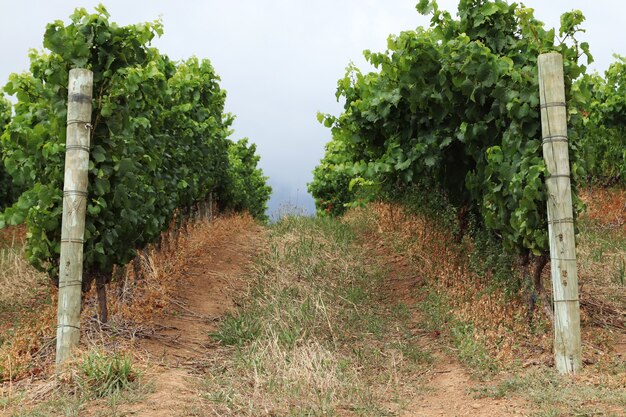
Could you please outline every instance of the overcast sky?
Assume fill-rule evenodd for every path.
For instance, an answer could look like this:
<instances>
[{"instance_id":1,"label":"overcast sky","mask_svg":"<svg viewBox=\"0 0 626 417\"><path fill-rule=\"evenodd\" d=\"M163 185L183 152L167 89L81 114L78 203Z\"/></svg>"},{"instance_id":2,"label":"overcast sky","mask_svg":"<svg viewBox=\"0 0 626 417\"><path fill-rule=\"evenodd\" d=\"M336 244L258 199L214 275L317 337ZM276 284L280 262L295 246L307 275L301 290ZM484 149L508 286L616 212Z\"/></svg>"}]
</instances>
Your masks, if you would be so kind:
<instances>
[{"instance_id":1,"label":"overcast sky","mask_svg":"<svg viewBox=\"0 0 626 417\"><path fill-rule=\"evenodd\" d=\"M313 202L305 187L312 178L311 172L323 154L324 146L331 134L316 121L316 112L339 114L341 107L334 97L337 82L351 61L361 68L367 68L362 57L362 50L381 51L385 49L387 35L429 24L428 19L415 11L416 0L177 0L132 1L128 0L60 0L32 1L0 0L0 84L4 86L10 73L28 69L27 52L29 48L41 49L45 25L57 19L67 20L75 7L87 7L91 12L96 4L103 3L112 15L111 20L123 25L163 18L165 34L153 44L174 59L184 59L192 55L211 60L222 80L222 87L228 91L227 110L236 115L234 139L248 137L257 144L262 166L275 192L270 204L272 212L283 203L300 206L313 212ZM616 0L526 0L524 4L534 8L536 17L551 27L558 27L560 13L579 8L588 19L584 25L588 32L580 38L589 42L596 62L592 67L603 72L612 61L612 53L626 55L626 3ZM439 0L440 8L456 11L457 0Z\"/></svg>"}]
</instances>

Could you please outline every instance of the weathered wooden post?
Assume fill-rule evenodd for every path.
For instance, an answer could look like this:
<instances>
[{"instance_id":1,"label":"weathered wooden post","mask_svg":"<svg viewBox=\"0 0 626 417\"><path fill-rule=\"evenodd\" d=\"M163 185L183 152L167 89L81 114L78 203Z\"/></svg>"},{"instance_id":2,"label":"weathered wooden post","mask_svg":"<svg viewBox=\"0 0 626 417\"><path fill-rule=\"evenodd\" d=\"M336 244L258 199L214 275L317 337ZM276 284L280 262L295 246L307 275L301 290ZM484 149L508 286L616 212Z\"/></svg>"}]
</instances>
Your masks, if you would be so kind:
<instances>
[{"instance_id":1,"label":"weathered wooden post","mask_svg":"<svg viewBox=\"0 0 626 417\"><path fill-rule=\"evenodd\" d=\"M546 180L548 197L547 208L551 263L551 275L553 287L554 313L554 347L556 368L562 373L577 373L582 365L579 303L575 240L567 129L567 115L564 90L563 59L560 53L548 53L540 55L538 60L543 148L543 153L548 173Z\"/></svg>"},{"instance_id":2,"label":"weathered wooden post","mask_svg":"<svg viewBox=\"0 0 626 417\"><path fill-rule=\"evenodd\" d=\"M91 126L93 75L91 71L84 69L72 69L69 74L66 148L62 224L60 263L56 362L57 366L70 357L72 349L78 345L80 333L81 289L83 265L83 251L88 178L89 152Z\"/></svg>"},{"instance_id":3,"label":"weathered wooden post","mask_svg":"<svg viewBox=\"0 0 626 417\"><path fill-rule=\"evenodd\" d=\"M208 214L208 218L210 222L213 221L213 192L210 192L209 195L209 204L208 202L209 207Z\"/></svg>"}]
</instances>

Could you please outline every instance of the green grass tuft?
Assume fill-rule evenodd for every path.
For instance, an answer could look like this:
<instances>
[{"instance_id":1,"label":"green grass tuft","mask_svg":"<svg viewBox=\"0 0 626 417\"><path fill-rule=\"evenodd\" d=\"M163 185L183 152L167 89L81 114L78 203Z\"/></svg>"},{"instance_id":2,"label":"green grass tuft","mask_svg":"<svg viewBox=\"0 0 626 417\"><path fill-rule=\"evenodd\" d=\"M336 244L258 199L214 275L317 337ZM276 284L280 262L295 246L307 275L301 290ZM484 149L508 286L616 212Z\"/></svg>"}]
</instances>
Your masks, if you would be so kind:
<instances>
[{"instance_id":1,"label":"green grass tuft","mask_svg":"<svg viewBox=\"0 0 626 417\"><path fill-rule=\"evenodd\" d=\"M138 379L138 375L133 366L132 360L129 356L118 354L106 354L97 350L90 350L79 365L78 383L84 391L94 398L100 398L110 396L128 388Z\"/></svg>"}]
</instances>

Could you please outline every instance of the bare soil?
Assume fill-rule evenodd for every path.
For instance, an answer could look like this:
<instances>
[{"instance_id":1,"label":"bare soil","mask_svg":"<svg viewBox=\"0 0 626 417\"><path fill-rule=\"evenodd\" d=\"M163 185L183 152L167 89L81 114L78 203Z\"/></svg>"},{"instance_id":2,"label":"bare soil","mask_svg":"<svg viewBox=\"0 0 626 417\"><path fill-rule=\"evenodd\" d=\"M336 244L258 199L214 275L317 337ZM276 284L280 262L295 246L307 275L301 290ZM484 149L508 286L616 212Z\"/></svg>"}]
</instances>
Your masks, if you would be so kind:
<instances>
[{"instance_id":1,"label":"bare soil","mask_svg":"<svg viewBox=\"0 0 626 417\"><path fill-rule=\"evenodd\" d=\"M209 235L199 236L192 243L194 256L190 257L183 270L179 296L173 303L173 308L165 314L160 324L163 329L155 338L142 341L140 346L146 350L146 360L151 366L146 375L146 383L153 383L153 392L140 402L125 410L128 415L151 417L196 415L196 410L204 409L197 392L198 371L215 346L208 335L216 329L216 320L236 308L235 299L245 288L246 282L242 277L251 268L251 262L264 243L264 229L251 222L246 223L244 228L238 219L231 219L232 224L224 223L218 226L222 229L218 240ZM219 221L228 223L228 219Z\"/></svg>"},{"instance_id":2,"label":"bare soil","mask_svg":"<svg viewBox=\"0 0 626 417\"><path fill-rule=\"evenodd\" d=\"M423 375L425 391L415 397L400 415L404 417L459 416L523 416L530 415L528 406L524 400L513 398L500 399L488 398L474 398L471 389L486 385L473 378L471 372L459 362L446 344L441 338L439 332L434 332L422 332L420 345L432 352L435 360L431 369ZM401 303L410 308L413 322L419 327L418 323L423 322L420 312L414 307L419 300L417 289L424 284L423 279L415 274L407 260L402 256L395 253L382 242L377 245L365 244L378 262L383 262L389 272L386 277L384 287L390 302ZM369 243L377 239L367 239Z\"/></svg>"}]
</instances>

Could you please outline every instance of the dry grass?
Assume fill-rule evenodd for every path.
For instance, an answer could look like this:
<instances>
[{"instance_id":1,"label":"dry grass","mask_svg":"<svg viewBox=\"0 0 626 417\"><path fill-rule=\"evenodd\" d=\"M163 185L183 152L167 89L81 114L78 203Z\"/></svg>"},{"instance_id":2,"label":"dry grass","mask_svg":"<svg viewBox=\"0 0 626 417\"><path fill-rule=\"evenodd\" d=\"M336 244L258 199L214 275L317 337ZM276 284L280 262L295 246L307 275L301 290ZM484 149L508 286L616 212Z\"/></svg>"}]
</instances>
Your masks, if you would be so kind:
<instances>
[{"instance_id":1,"label":"dry grass","mask_svg":"<svg viewBox=\"0 0 626 417\"><path fill-rule=\"evenodd\" d=\"M357 210L348 214L346 220L366 231L368 240L397 252L401 262L408 260L408 268L417 278L426 278L427 286L414 292L421 299L416 304L423 315L424 327L445 333L462 362L482 374L494 365L509 375L500 385L511 384L508 394L524 396L536 405L541 415L567 415L577 408L615 415L615 410L623 410L626 400L622 394L626 388L626 336L623 326L626 308L624 287L620 279L620 261L626 259L626 241L624 233L624 207L626 196L624 192L611 193L603 191L589 199L589 213L581 218L578 242L579 271L581 287L583 355L588 367L573 381L559 380L548 368L552 362L552 336L549 323L544 319L531 326L528 321L528 293L522 289L513 295L495 283L491 271L483 269L475 251L474 242L467 238L460 244L454 242L452 235L436 221L421 215L411 214L401 207L377 203L364 210ZM515 266L510 271L510 280L518 280L520 272ZM549 284L549 268L545 269L544 281ZM577 391L585 393L575 401ZM542 391L535 388L542 384L546 385Z\"/></svg>"},{"instance_id":2,"label":"dry grass","mask_svg":"<svg viewBox=\"0 0 626 417\"><path fill-rule=\"evenodd\" d=\"M410 214L402 208L385 204L375 204L365 210L352 212L345 218L352 223L367 223L371 240L380 241L407 259L418 277L427 278L431 289L451 307L452 315L455 319L473 325L473 337L488 350L490 356L503 364L531 362L550 363L552 337L547 321L541 320L530 327L528 320L528 292L523 288L513 295L500 285L495 285L492 273L479 260L472 240L467 238L460 244L455 242L451 233L436 222L422 215ZM585 336L585 358L593 363L609 359L626 317L626 293L621 279L626 261L626 236L621 235L624 229L624 212L610 207L623 207L626 202L626 193L619 192L615 195L604 192L599 196L594 196L589 213L603 212L595 206L606 203L606 221L591 220L591 215L583 216L578 244L582 308L583 332ZM513 265L506 280L516 281L521 279L521 271ZM549 266L544 271L544 282L549 283Z\"/></svg>"},{"instance_id":3,"label":"dry grass","mask_svg":"<svg viewBox=\"0 0 626 417\"><path fill-rule=\"evenodd\" d=\"M213 415L292 415L297 416L348 415L384 415L402 407L403 402L419 390L419 374L431 357L416 346L406 318L380 297L381 271L367 260L360 249L353 244L353 234L349 227L334 220L291 217L281 221L274 227L268 252L261 256L255 272L251 278L251 291L242 302L244 306L237 314L225 318L214 338L223 345L212 359L203 389L212 406L206 410Z\"/></svg>"},{"instance_id":4,"label":"dry grass","mask_svg":"<svg viewBox=\"0 0 626 417\"><path fill-rule=\"evenodd\" d=\"M25 242L26 236L26 228L23 226L8 226L0 230L0 249L10 247L21 246Z\"/></svg>"},{"instance_id":5,"label":"dry grass","mask_svg":"<svg viewBox=\"0 0 626 417\"><path fill-rule=\"evenodd\" d=\"M23 251L24 229L12 227L2 230L0 234L3 239L0 243L0 304L0 382L22 377L26 375L38 375L44 371L37 363L47 354L52 344L51 331L55 314L51 307L51 298L47 276L37 271L25 260Z\"/></svg>"},{"instance_id":6,"label":"dry grass","mask_svg":"<svg viewBox=\"0 0 626 417\"><path fill-rule=\"evenodd\" d=\"M76 351L72 360L67 363L64 371L56 378L32 381L27 384L22 380L13 387L13 392L6 388L0 391L0 414L21 417L91 416L110 417L125 415L121 410L130 404L143 401L154 388L152 384L143 381L144 370L132 362L132 353L103 351L98 346L90 346Z\"/></svg>"},{"instance_id":7,"label":"dry grass","mask_svg":"<svg viewBox=\"0 0 626 417\"><path fill-rule=\"evenodd\" d=\"M134 402L141 397L144 387L133 388L132 392L116 394L98 402L87 404L82 391L76 389L77 385L74 376L78 375L85 358L95 351L106 357L117 355L134 358L138 370L146 367L142 351L137 350L136 340L146 337L155 337L163 315L167 313L176 301L176 294L181 285L189 285L184 265L205 251L203 245L215 242L232 233L233 229L249 227L255 222L249 215L236 215L217 218L210 222L188 222L177 232L171 229L164 233L160 245L152 245L139 253L137 265L132 264L115 272L116 278L108 287L109 324L103 325L95 319L97 310L95 289L86 294L81 319L81 345L77 354L78 359L69 368L68 374L71 381L61 390L55 388L52 379L54 356L54 336L56 317L56 291L52 288L52 296L44 278L43 290L48 299L44 305L41 300L24 293L23 302L32 304L37 309L22 315L13 328L1 332L6 341L0 347L0 377L6 381L0 388L0 410L18 415L54 416L59 415L82 415L88 405L91 411L103 408L96 415L117 415L120 403ZM20 265L29 268L23 260Z\"/></svg>"},{"instance_id":8,"label":"dry grass","mask_svg":"<svg viewBox=\"0 0 626 417\"><path fill-rule=\"evenodd\" d=\"M338 355L324 345L311 341L303 343L292 348L287 348L276 339L254 342L231 360L220 360L220 364L215 364L216 369L221 369L223 373L209 376L203 389L205 398L214 403L216 415L247 415L251 416L296 414L296 410L301 410L304 415L332 415L339 402L347 402L352 387L357 388L354 382L357 378L356 371L344 368L338 360ZM232 352L226 354L231 357Z\"/></svg>"},{"instance_id":9,"label":"dry grass","mask_svg":"<svg viewBox=\"0 0 626 417\"><path fill-rule=\"evenodd\" d=\"M587 311L586 319L597 325L612 327L617 331L626 332L626 190L609 190L599 189L583 193L582 197L588 208L587 212L582 216L580 222L581 232L578 239L579 272L583 306Z\"/></svg>"},{"instance_id":10,"label":"dry grass","mask_svg":"<svg viewBox=\"0 0 626 417\"><path fill-rule=\"evenodd\" d=\"M11 306L19 305L32 298L34 293L36 293L44 287L47 283L45 275L37 271L28 264L24 257L23 248L23 228L12 228L0 230L0 287L2 290L0 293L0 312Z\"/></svg>"},{"instance_id":11,"label":"dry grass","mask_svg":"<svg viewBox=\"0 0 626 417\"><path fill-rule=\"evenodd\" d=\"M137 339L153 335L159 325L160 317L176 299L176 291L185 281L180 279L184 271L183 265L195 252L199 243L218 239L226 232L226 228L238 227L254 222L249 216L238 216L236 221L219 218L210 223L204 222L186 224L178 234L170 230L165 234L160 250L154 245L139 253L137 269L132 264L116 272L118 278L110 284L108 290L109 323L104 326L96 320L97 306L95 290L90 291L85 297L81 320L83 349L95 346L113 351L129 349ZM0 249L0 282L3 289L0 300L0 381L14 381L26 378L24 386L32 379L50 376L53 368L56 315L56 289L51 287L46 276L33 270L23 258L21 247L17 245L7 249Z\"/></svg>"},{"instance_id":12,"label":"dry grass","mask_svg":"<svg viewBox=\"0 0 626 417\"><path fill-rule=\"evenodd\" d=\"M621 233L626 233L626 189L611 189L599 188L591 189L586 189L581 192L581 199L585 202L587 209L584 216L601 228L617 230Z\"/></svg>"},{"instance_id":13,"label":"dry grass","mask_svg":"<svg viewBox=\"0 0 626 417\"><path fill-rule=\"evenodd\" d=\"M21 248L9 248L0 250L0 288L2 288L2 292L0 292L0 310L16 305L24 301L29 299L40 290L46 287L48 282L45 274L39 272L32 268L24 258L23 252Z\"/></svg>"},{"instance_id":14,"label":"dry grass","mask_svg":"<svg viewBox=\"0 0 626 417\"><path fill-rule=\"evenodd\" d=\"M552 339L547 322L540 320L530 327L527 319L528 307L526 291L512 294L494 283L493 271L483 270L475 255L475 243L468 239L456 244L451 233L435 221L409 213L399 207L379 204L350 212L343 221L287 217L273 227L268 246L260 256L248 279L248 289L238 302L239 312L225 317L213 337L219 344L206 359L197 415L283 415L304 416L400 415L407 402L420 393L432 358L423 343L425 333L442 331L462 361L482 373L504 368L510 376L481 393L486 396L522 395L536 405L544 415L562 415L576 408L609 413L625 405L626 363L616 350L625 333L606 321L624 312L624 288L619 276L619 260L626 256L626 236L621 206L625 201L609 194L591 197L589 215L582 218L579 241L580 271L583 299L596 304L583 306L584 358L596 364L572 381L561 381L541 365L550 364ZM204 253L207 242L218 242L235 228L248 228L253 221L245 215L206 223L190 224L176 236L169 230L159 248L151 247L141 253L137 266L120 270L109 291L110 325L103 327L93 318L96 311L95 293L88 295L83 315L83 351L95 347L106 352L132 351L136 338L154 335L162 316L172 309L179 285L189 285L184 264ZM50 375L56 304L42 279L45 297L35 296L27 287L9 299L28 307L15 324L0 330L4 340L0 346L0 376L6 379ZM0 410L15 410L34 401L20 388L31 381L25 380L0 387ZM84 406L76 399L45 392L50 400L44 412L34 411L31 415L79 415ZM5 243L4 252L26 274L26 266ZM415 323L413 309L421 309L423 321ZM520 271L510 270L511 279L517 279ZM605 212L592 204L609 206Z\"/></svg>"},{"instance_id":15,"label":"dry grass","mask_svg":"<svg viewBox=\"0 0 626 417\"><path fill-rule=\"evenodd\" d=\"M363 216L370 216L374 219L368 221L374 228L370 230L369 239L391 249L406 259L417 280L424 280L428 283L426 292L418 295L428 314L435 314L432 303L444 302L450 309L441 312L440 317L428 317L424 320L437 321L450 328L451 321L457 323L464 338L473 339L468 356L477 357L475 350L486 349L490 358L501 364L527 361L530 355L525 346L530 340L534 347L547 351L551 340L549 334L537 334L527 325L528 304L522 292L512 296L503 288L494 284L491 271L487 270L479 274L469 261L477 262L472 243L468 238L457 244L451 231L423 215L411 214L401 207L379 203L362 210L355 210L347 216L347 221L364 223ZM476 362L477 367L492 368L494 363L489 360ZM510 280L518 280L517 271L510 271Z\"/></svg>"},{"instance_id":16,"label":"dry grass","mask_svg":"<svg viewBox=\"0 0 626 417\"><path fill-rule=\"evenodd\" d=\"M219 217L210 222L191 222L182 226L177 234L171 229L163 234L160 245L151 245L144 250L139 252L135 262L117 272L118 276L110 285L108 303L110 315L109 327L121 330L132 339L132 330L141 331L136 337L142 337L142 332L146 332L158 325L162 317L177 299L176 294L182 285L189 285L185 266L190 260L202 254L204 246L213 242L218 242L234 230L239 230L255 223L248 214ZM87 318L95 316L97 307L95 294L90 293L86 301L83 315Z\"/></svg>"}]
</instances>

